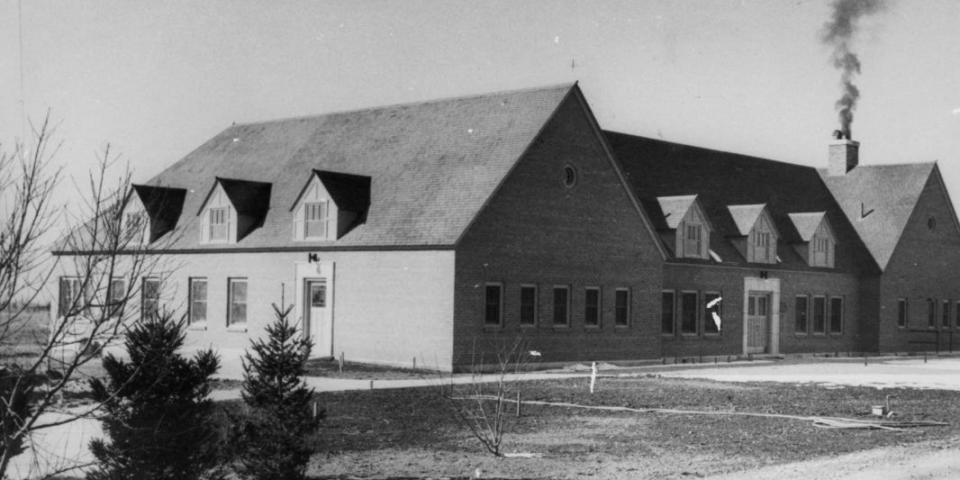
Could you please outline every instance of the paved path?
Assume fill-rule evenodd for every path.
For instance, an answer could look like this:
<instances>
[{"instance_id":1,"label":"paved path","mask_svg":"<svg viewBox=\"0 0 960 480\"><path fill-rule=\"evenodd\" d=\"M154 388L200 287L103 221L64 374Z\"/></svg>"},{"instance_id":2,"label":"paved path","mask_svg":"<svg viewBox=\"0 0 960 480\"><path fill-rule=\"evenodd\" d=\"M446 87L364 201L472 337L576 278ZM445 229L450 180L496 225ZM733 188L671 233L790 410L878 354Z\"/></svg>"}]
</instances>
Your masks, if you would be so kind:
<instances>
[{"instance_id":1,"label":"paved path","mask_svg":"<svg viewBox=\"0 0 960 480\"><path fill-rule=\"evenodd\" d=\"M902 388L936 389L960 391L960 358L931 358L927 360L915 357L886 357L871 359L864 365L863 359L843 359L817 360L801 363L788 362L721 368L696 368L659 372L663 377L684 378L696 378L732 382L757 382L810 383L826 385L870 386L880 388Z\"/></svg>"},{"instance_id":2,"label":"paved path","mask_svg":"<svg viewBox=\"0 0 960 480\"><path fill-rule=\"evenodd\" d=\"M499 375L488 375L474 376L467 374L450 376L439 373L434 377L387 380L363 380L343 378L321 377L306 377L307 385L319 392L343 391L424 387L438 387L442 385L455 384L459 385L477 382L490 383L499 380ZM509 381L525 381L573 378L589 376L590 372L576 371L551 371L549 372L531 372L516 374L508 374L505 378ZM217 390L211 393L211 398L217 401L231 400L241 398L240 389L231 389L227 390Z\"/></svg>"}]
</instances>

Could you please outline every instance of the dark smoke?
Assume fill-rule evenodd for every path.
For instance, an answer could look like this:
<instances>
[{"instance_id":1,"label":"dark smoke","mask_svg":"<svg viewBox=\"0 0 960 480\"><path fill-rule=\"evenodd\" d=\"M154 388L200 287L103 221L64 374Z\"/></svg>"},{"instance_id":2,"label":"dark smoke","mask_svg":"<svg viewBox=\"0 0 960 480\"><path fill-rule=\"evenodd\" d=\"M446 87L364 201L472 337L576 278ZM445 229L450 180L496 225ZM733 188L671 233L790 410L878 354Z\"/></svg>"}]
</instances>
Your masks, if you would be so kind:
<instances>
[{"instance_id":1,"label":"dark smoke","mask_svg":"<svg viewBox=\"0 0 960 480\"><path fill-rule=\"evenodd\" d=\"M861 17L878 12L884 8L885 0L834 0L831 20L825 24L822 33L822 41L833 48L831 57L832 65L840 71L842 94L835 104L844 138L851 139L853 115L860 93L858 89L853 83L853 77L861 72L860 60L852 50L851 42L857 30L857 23Z\"/></svg>"}]
</instances>

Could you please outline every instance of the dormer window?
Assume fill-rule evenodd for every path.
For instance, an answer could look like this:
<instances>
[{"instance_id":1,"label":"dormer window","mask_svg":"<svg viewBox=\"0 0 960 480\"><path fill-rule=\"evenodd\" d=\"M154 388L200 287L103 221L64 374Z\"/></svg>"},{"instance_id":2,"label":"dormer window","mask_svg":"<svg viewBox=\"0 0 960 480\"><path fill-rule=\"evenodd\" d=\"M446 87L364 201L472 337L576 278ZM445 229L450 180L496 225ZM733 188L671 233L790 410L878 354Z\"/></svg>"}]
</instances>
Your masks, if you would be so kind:
<instances>
[{"instance_id":1,"label":"dormer window","mask_svg":"<svg viewBox=\"0 0 960 480\"><path fill-rule=\"evenodd\" d=\"M186 189L134 184L125 206L122 228L125 236L125 240L137 244L154 242L175 228L181 215L186 193Z\"/></svg>"},{"instance_id":2,"label":"dormer window","mask_svg":"<svg viewBox=\"0 0 960 480\"><path fill-rule=\"evenodd\" d=\"M252 233L262 226L269 208L271 189L271 184L262 182L221 178L217 177L214 184L203 203L198 214L201 220L201 243L236 243Z\"/></svg>"},{"instance_id":3,"label":"dormer window","mask_svg":"<svg viewBox=\"0 0 960 480\"><path fill-rule=\"evenodd\" d=\"M733 242L745 257L748 262L774 264L780 261L777 250L778 243L780 236L775 226L772 218L765 204L755 204L751 205L730 205L728 209L740 235L740 239Z\"/></svg>"},{"instance_id":4,"label":"dormer window","mask_svg":"<svg viewBox=\"0 0 960 480\"><path fill-rule=\"evenodd\" d=\"M836 244L835 236L826 218L825 212L813 212L809 213L791 213L789 216L799 236L799 243L795 243L795 249L800 256L807 260L807 264L812 267L823 267L830 268L834 267Z\"/></svg>"},{"instance_id":5,"label":"dormer window","mask_svg":"<svg viewBox=\"0 0 960 480\"><path fill-rule=\"evenodd\" d=\"M365 222L370 202L370 177L326 171L314 170L295 201L291 208L293 223L293 240L298 241L333 241L338 240L354 228Z\"/></svg>"},{"instance_id":6,"label":"dormer window","mask_svg":"<svg viewBox=\"0 0 960 480\"><path fill-rule=\"evenodd\" d=\"M226 207L221 207L219 208L213 208L209 209L209 217L208 221L209 229L209 241L214 242L223 242L228 240L228 225L229 209Z\"/></svg>"},{"instance_id":7,"label":"dormer window","mask_svg":"<svg viewBox=\"0 0 960 480\"><path fill-rule=\"evenodd\" d=\"M657 197L657 201L664 216L668 235L675 237L675 255L679 258L690 258L709 259L709 243L711 228L703 209L698 200L696 195L687 195L685 196Z\"/></svg>"},{"instance_id":8,"label":"dormer window","mask_svg":"<svg viewBox=\"0 0 960 480\"><path fill-rule=\"evenodd\" d=\"M304 237L307 239L327 239L330 231L330 204L329 200L321 200L323 201L305 203L303 208L304 216Z\"/></svg>"}]
</instances>

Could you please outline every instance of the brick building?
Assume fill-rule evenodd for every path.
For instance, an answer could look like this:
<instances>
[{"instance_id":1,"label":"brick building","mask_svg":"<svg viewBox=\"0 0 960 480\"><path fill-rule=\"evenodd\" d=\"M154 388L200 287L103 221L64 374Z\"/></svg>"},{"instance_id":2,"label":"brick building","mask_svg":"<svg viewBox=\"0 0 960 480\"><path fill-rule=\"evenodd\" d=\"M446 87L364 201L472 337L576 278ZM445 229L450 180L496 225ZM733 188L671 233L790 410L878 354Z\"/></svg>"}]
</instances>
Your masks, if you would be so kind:
<instances>
[{"instance_id":1,"label":"brick building","mask_svg":"<svg viewBox=\"0 0 960 480\"><path fill-rule=\"evenodd\" d=\"M115 280L140 283L143 310L170 309L187 315L189 346L217 348L229 362L274 319L271 306L284 295L320 356L343 356L349 360L449 370L491 361L495 351L521 337L546 363L591 360L637 360L673 356L922 349L929 331L960 327L960 281L949 267L960 241L960 229L936 165L858 166L856 142L842 141L830 147L833 165L823 170L602 131L576 84L232 126L141 186L125 201L125 222L143 229L142 245L163 260L150 276ZM64 270L60 279L61 292L71 289L71 271ZM71 256L80 253L60 248L54 255Z\"/></svg>"}]
</instances>

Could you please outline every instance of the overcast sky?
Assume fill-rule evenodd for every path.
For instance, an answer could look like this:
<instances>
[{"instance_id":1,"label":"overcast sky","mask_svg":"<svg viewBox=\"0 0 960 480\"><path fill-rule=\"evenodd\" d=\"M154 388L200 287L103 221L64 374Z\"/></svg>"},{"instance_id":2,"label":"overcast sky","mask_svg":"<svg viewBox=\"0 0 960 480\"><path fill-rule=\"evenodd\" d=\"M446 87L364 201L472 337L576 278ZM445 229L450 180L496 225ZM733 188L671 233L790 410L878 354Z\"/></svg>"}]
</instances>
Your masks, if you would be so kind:
<instances>
[{"instance_id":1,"label":"overcast sky","mask_svg":"<svg viewBox=\"0 0 960 480\"><path fill-rule=\"evenodd\" d=\"M35 121L50 109L64 145L59 158L73 175L82 174L95 161L95 152L109 141L132 164L136 181L147 180L232 123L315 114L444 97L578 81L603 128L808 165L825 166L828 137L837 124L833 104L839 95L839 75L829 63L829 49L819 42L819 33L831 14L829 1L724 0L720 1L368 1L362 2L228 1L176 2L0 0L0 140L7 146L24 131L21 111ZM939 161L955 203L960 197L960 4L954 0L898 1L863 22L854 47L862 62L862 75L855 80L863 94L853 124L853 136L862 142L861 164ZM17 26L22 19L22 55Z\"/></svg>"}]
</instances>

